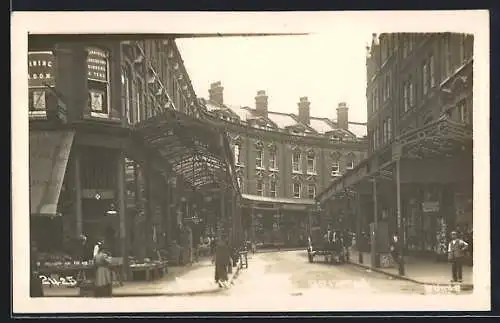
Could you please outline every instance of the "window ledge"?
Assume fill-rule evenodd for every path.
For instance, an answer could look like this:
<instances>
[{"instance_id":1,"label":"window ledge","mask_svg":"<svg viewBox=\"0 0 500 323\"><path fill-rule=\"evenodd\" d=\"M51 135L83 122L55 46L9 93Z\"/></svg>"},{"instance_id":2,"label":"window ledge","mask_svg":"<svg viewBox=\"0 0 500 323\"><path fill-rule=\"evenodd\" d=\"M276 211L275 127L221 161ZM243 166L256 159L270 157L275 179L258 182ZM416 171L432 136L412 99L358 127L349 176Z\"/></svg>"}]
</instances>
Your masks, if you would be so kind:
<instances>
[{"instance_id":1,"label":"window ledge","mask_svg":"<svg viewBox=\"0 0 500 323\"><path fill-rule=\"evenodd\" d=\"M107 122L121 123L121 119L116 117L110 117L109 115L100 113L91 112L90 116L85 116L84 119L90 120L109 121Z\"/></svg>"},{"instance_id":2,"label":"window ledge","mask_svg":"<svg viewBox=\"0 0 500 323\"><path fill-rule=\"evenodd\" d=\"M264 167L256 166L256 170L265 170L265 168Z\"/></svg>"},{"instance_id":3,"label":"window ledge","mask_svg":"<svg viewBox=\"0 0 500 323\"><path fill-rule=\"evenodd\" d=\"M269 171L274 172L279 172L279 169L277 168L269 168Z\"/></svg>"},{"instance_id":4,"label":"window ledge","mask_svg":"<svg viewBox=\"0 0 500 323\"><path fill-rule=\"evenodd\" d=\"M314 176L318 175L316 171L309 171L308 170L307 175L314 175Z\"/></svg>"},{"instance_id":5,"label":"window ledge","mask_svg":"<svg viewBox=\"0 0 500 323\"><path fill-rule=\"evenodd\" d=\"M238 163L234 165L237 167L241 167L242 168L246 166L242 165L244 164Z\"/></svg>"},{"instance_id":6,"label":"window ledge","mask_svg":"<svg viewBox=\"0 0 500 323\"><path fill-rule=\"evenodd\" d=\"M302 171L298 171L294 170L293 169L292 174L303 174Z\"/></svg>"}]
</instances>

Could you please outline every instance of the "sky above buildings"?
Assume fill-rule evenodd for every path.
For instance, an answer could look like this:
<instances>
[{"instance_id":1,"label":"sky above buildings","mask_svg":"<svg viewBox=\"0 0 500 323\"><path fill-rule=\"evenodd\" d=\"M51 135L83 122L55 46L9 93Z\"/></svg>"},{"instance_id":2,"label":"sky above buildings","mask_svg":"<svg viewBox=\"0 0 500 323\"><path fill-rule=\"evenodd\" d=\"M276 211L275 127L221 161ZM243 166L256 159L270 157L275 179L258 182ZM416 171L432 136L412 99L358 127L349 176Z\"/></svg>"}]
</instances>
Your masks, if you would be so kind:
<instances>
[{"instance_id":1,"label":"sky above buildings","mask_svg":"<svg viewBox=\"0 0 500 323\"><path fill-rule=\"evenodd\" d=\"M366 47L371 41L372 35L371 31L340 30L336 32L315 33L303 36L236 37L214 38L178 39L177 44L198 97L208 97L208 90L212 82L221 81L224 87L224 102L228 104L255 107L254 98L258 90L265 90L269 97L269 110L297 114L299 98L307 95L311 104L311 115L336 119L336 106L343 101L349 105L349 121L366 122L366 98L365 94L366 82Z\"/></svg>"}]
</instances>

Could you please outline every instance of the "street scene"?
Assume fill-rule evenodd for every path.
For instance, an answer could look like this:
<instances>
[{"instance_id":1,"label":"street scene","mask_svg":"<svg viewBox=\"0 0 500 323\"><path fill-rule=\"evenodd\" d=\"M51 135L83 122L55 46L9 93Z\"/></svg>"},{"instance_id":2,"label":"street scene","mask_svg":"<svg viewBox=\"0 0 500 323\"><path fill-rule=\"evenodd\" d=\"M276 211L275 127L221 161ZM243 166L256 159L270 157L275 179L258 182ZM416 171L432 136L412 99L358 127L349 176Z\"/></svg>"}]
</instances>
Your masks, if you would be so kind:
<instances>
[{"instance_id":1,"label":"street scene","mask_svg":"<svg viewBox=\"0 0 500 323\"><path fill-rule=\"evenodd\" d=\"M344 51L321 47L334 40L344 45L347 35L220 35L216 37L184 35L30 35L28 41L30 217L30 297L52 299L150 297L154 299L192 299L201 308L232 301L235 309L244 310L244 303L262 302L268 309L282 298L301 304L312 301L318 309L330 299L330 309L341 310L346 298L373 299L376 305L386 296L426 299L439 296L462 297L474 292L472 89L474 35L461 33L358 33L350 35ZM308 77L289 72L293 64L307 56ZM253 57L229 62L224 56L243 57Z\"/></svg>"}]
</instances>

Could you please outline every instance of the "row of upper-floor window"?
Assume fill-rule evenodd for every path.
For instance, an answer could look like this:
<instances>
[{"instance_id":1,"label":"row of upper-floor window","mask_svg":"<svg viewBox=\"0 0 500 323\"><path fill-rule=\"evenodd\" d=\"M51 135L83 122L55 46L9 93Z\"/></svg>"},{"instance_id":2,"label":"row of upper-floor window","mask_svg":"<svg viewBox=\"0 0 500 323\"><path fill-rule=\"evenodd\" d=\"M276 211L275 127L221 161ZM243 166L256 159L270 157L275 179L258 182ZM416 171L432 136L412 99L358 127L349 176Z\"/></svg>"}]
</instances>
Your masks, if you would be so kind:
<instances>
[{"instance_id":1,"label":"row of upper-floor window","mask_svg":"<svg viewBox=\"0 0 500 323\"><path fill-rule=\"evenodd\" d=\"M268 196L274 198L279 197L279 190L278 181L273 179L268 182L268 186L263 179L260 178L255 180L255 194L259 196ZM301 198L314 199L316 196L316 185L312 183L304 184L298 182L294 182L291 186L291 197L296 198ZM240 189L244 190L244 181L242 177L237 178ZM304 185L306 186L306 190L301 189Z\"/></svg>"},{"instance_id":2,"label":"row of upper-floor window","mask_svg":"<svg viewBox=\"0 0 500 323\"><path fill-rule=\"evenodd\" d=\"M302 173L303 162L302 164L303 153L299 151L294 151L292 154L292 173ZM312 152L308 152L306 155L307 159L306 168L306 174L317 174L316 165L316 155ZM273 170L278 170L278 165L277 150L273 149L269 150L268 169ZM264 162L264 149L259 147L256 151L255 163L256 161L256 169L265 169ZM331 176L338 176L340 173L339 157L332 162L331 171ZM350 153L347 157L346 169L353 169L355 165L356 159L356 154ZM235 144L234 147L234 161L237 166L241 164L240 156L241 148L239 144Z\"/></svg>"},{"instance_id":3,"label":"row of upper-floor window","mask_svg":"<svg viewBox=\"0 0 500 323\"><path fill-rule=\"evenodd\" d=\"M371 131L369 133L369 137L371 141L371 150L375 150L379 148L384 146L392 141L393 137L393 125L391 117L387 117L382 123L382 127L376 127Z\"/></svg>"},{"instance_id":4,"label":"row of upper-floor window","mask_svg":"<svg viewBox=\"0 0 500 323\"><path fill-rule=\"evenodd\" d=\"M473 54L467 50L467 35L457 35L451 34L441 37L440 51L441 55L436 55L434 50L428 51L415 71L406 75L400 84L403 90L403 107L405 112L412 108L415 104L415 99L416 95L425 96L438 84L438 78L440 82L451 76L457 68L463 66ZM375 84L368 95L368 108L369 116L372 117L384 104L388 100L392 98L392 70L389 69L385 75L378 76L381 78L373 80ZM458 51L454 50L452 44L453 37L459 42ZM440 71L436 71L437 63L436 59L441 59ZM421 83L419 87L415 86L417 81ZM417 88L420 93L417 93Z\"/></svg>"},{"instance_id":5,"label":"row of upper-floor window","mask_svg":"<svg viewBox=\"0 0 500 323\"><path fill-rule=\"evenodd\" d=\"M130 123L134 123L155 115L170 103L180 110L188 109L191 103L191 95L183 93L187 86L181 86L178 77L173 77L174 73L167 64L156 64L164 67L165 71L163 80L167 85L167 90L159 85L156 73L149 68L144 69L149 71L148 75L140 75L132 70L131 66L122 67L121 76L122 87L121 92L125 115ZM102 48L91 47L87 49L87 71L88 107L92 115L96 117L109 117L111 102L110 56L108 51ZM51 88L55 87L55 55L49 51L42 52L30 52L28 61L29 101L29 112L45 112L47 108L49 95L53 92Z\"/></svg>"}]
</instances>

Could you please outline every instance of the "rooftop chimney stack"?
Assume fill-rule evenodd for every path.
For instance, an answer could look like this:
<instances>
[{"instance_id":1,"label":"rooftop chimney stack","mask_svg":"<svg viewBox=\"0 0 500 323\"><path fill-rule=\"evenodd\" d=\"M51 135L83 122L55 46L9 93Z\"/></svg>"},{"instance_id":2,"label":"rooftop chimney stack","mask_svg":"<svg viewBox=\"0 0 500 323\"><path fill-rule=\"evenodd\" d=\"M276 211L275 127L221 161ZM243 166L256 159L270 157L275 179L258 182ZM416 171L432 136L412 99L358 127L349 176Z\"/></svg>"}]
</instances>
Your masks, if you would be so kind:
<instances>
[{"instance_id":1,"label":"rooftop chimney stack","mask_svg":"<svg viewBox=\"0 0 500 323\"><path fill-rule=\"evenodd\" d=\"M337 124L338 128L348 130L348 108L346 103L341 101L338 105L337 112Z\"/></svg>"},{"instance_id":2,"label":"rooftop chimney stack","mask_svg":"<svg viewBox=\"0 0 500 323\"><path fill-rule=\"evenodd\" d=\"M219 82L212 83L210 86L209 93L209 100L221 106L224 104L223 101L223 92L224 88L221 83L221 81L217 81Z\"/></svg>"},{"instance_id":3,"label":"rooftop chimney stack","mask_svg":"<svg viewBox=\"0 0 500 323\"><path fill-rule=\"evenodd\" d=\"M268 109L268 97L265 90L259 90L255 98L255 108L256 112L259 116L266 117L267 117Z\"/></svg>"},{"instance_id":4,"label":"rooftop chimney stack","mask_svg":"<svg viewBox=\"0 0 500 323\"><path fill-rule=\"evenodd\" d=\"M309 125L310 123L310 103L308 99L308 97L301 97L298 104L298 117L300 122L304 124Z\"/></svg>"}]
</instances>

